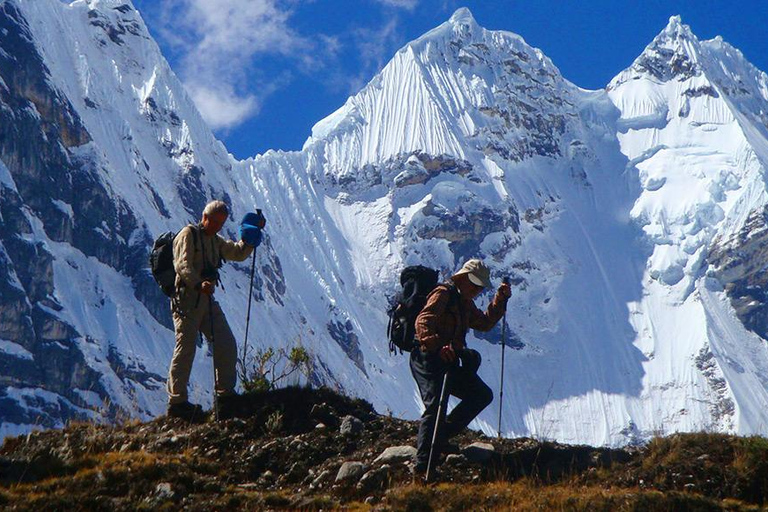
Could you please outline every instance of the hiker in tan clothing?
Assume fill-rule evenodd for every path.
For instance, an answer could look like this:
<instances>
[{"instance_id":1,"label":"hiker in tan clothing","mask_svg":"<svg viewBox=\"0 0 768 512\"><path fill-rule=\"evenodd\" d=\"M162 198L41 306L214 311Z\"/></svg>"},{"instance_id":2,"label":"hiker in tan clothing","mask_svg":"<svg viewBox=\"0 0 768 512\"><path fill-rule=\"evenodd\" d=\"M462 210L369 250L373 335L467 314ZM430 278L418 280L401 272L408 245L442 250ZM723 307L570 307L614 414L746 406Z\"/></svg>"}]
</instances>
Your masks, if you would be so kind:
<instances>
[{"instance_id":1,"label":"hiker in tan clothing","mask_svg":"<svg viewBox=\"0 0 768 512\"><path fill-rule=\"evenodd\" d=\"M212 345L215 374L215 393L219 400L220 415L226 408L227 398L235 395L237 350L235 339L219 303L213 298L218 281L218 270L223 260L242 261L248 258L261 240L261 230L266 222L260 214L254 225L246 224L246 219L257 214L247 214L240 228L241 240L235 243L218 235L229 215L229 210L223 201L212 201L206 205L200 223L184 227L173 240L173 263L176 273L176 292L171 301L171 307L175 332L175 347L170 367L167 388L169 396L168 416L190 419L202 416L202 406L189 403L187 392L188 383L195 353L198 333L202 332Z\"/></svg>"}]
</instances>

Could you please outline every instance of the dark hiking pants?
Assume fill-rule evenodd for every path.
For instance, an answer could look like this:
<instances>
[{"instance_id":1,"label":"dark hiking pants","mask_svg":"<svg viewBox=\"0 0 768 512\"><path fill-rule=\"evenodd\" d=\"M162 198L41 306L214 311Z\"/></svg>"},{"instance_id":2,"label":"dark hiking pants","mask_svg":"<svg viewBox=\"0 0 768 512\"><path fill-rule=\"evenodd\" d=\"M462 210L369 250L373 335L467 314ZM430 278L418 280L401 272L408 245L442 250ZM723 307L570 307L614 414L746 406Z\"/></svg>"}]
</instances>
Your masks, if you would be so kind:
<instances>
[{"instance_id":1,"label":"dark hiking pants","mask_svg":"<svg viewBox=\"0 0 768 512\"><path fill-rule=\"evenodd\" d=\"M416 464L424 468L428 463L430 447L438 412L443 377L450 366L443 362L437 353L425 354L417 347L411 352L410 361L411 372L418 386L425 409L422 415L418 434ZM454 365L448 377L448 393L462 400L441 423L433 461L439 456L439 447L464 429L493 399L493 392L475 372L470 371Z\"/></svg>"}]
</instances>

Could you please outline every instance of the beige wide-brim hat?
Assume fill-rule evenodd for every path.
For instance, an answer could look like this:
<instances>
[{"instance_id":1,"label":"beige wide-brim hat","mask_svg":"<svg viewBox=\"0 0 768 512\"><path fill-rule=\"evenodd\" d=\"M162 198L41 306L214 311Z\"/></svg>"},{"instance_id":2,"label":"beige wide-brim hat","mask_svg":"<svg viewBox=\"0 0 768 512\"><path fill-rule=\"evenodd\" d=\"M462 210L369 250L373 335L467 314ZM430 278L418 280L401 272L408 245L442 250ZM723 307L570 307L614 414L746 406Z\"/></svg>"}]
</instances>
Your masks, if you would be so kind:
<instances>
[{"instance_id":1,"label":"beige wide-brim hat","mask_svg":"<svg viewBox=\"0 0 768 512\"><path fill-rule=\"evenodd\" d=\"M473 284L487 288L493 287L490 280L490 270L480 259L469 259L454 276L458 276L463 274L467 274L468 278Z\"/></svg>"}]
</instances>

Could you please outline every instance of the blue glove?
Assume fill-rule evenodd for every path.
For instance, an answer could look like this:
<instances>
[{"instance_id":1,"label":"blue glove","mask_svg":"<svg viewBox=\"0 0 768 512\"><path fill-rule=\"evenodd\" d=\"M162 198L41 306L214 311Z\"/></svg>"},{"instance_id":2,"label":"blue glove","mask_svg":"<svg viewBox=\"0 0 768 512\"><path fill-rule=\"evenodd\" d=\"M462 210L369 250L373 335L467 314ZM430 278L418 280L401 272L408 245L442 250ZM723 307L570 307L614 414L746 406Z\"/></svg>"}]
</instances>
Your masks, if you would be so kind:
<instances>
[{"instance_id":1,"label":"blue glove","mask_svg":"<svg viewBox=\"0 0 768 512\"><path fill-rule=\"evenodd\" d=\"M254 213L247 213L243 218L240 224L239 231L241 241L242 240L248 245L255 248L259 246L262 240L262 234L260 225L263 226L265 221L262 215Z\"/></svg>"},{"instance_id":2,"label":"blue glove","mask_svg":"<svg viewBox=\"0 0 768 512\"><path fill-rule=\"evenodd\" d=\"M253 226L240 226L240 238L248 245L255 248L259 246L262 240L262 234L261 230L257 227Z\"/></svg>"},{"instance_id":3,"label":"blue glove","mask_svg":"<svg viewBox=\"0 0 768 512\"><path fill-rule=\"evenodd\" d=\"M266 220L260 209L256 212L250 212L245 214L241 222L241 226L244 225L248 225L260 228L261 229L265 228Z\"/></svg>"}]
</instances>

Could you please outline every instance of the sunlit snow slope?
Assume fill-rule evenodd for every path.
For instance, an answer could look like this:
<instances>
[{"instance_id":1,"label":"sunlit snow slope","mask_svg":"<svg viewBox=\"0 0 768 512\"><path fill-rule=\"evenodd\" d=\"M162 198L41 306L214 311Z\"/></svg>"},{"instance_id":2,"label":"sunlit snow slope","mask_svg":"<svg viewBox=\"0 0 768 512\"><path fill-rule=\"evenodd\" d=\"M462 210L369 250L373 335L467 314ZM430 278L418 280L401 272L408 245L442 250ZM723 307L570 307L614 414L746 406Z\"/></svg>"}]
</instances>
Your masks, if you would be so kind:
<instances>
[{"instance_id":1,"label":"sunlit snow slope","mask_svg":"<svg viewBox=\"0 0 768 512\"><path fill-rule=\"evenodd\" d=\"M0 277L6 281L0 306L0 417L4 434L27 431L37 423L50 427L79 416L114 416L119 409L145 418L164 411L163 383L173 343L164 303L142 267L153 236L196 218L206 199L225 196L237 216L258 205L269 218L267 243L258 249L256 303L250 340L258 346L306 346L314 355L313 382L335 386L372 401L379 411L415 419L421 405L404 356L389 356L385 336L387 298L395 293L399 270L417 262L439 268L447 278L468 257L481 256L491 265L495 282L509 274L515 286L509 309L503 428L505 436L531 435L571 442L612 445L640 442L653 434L705 429L742 433L766 431L768 353L765 347L768 313L760 291L766 248L764 163L768 157L768 79L719 38L701 43L677 17L605 91L585 91L565 80L550 60L513 33L484 31L466 9L459 9L449 21L405 46L361 92L316 126L301 152L271 152L235 163L207 129L131 5L123 1L4 0L1 4L0 94L10 126L23 126L37 146L23 146L21 131L0 128L0 184L4 233L0 241ZM243 340L249 266L226 264L225 289L218 292L239 341ZM482 376L498 393L501 346L499 328L469 341L483 355ZM200 357L193 379L195 399L208 400L212 369L207 357ZM495 433L498 403L493 403L474 426ZM24 80L9 78L23 51L39 56L23 60ZM60 142L41 160L26 156L52 139ZM62 176L81 187L44 187Z\"/></svg>"}]
</instances>

